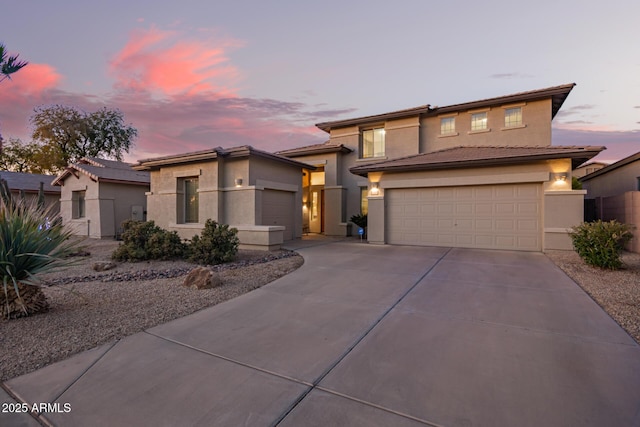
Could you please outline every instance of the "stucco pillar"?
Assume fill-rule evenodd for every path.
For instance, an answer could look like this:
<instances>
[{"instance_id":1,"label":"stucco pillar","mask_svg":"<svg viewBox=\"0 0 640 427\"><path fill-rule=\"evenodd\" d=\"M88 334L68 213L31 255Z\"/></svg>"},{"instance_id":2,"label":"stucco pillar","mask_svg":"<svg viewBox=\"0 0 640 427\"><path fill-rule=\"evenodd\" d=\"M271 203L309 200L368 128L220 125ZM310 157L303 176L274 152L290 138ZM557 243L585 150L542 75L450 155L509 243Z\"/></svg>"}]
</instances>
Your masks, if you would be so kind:
<instances>
[{"instance_id":1,"label":"stucco pillar","mask_svg":"<svg viewBox=\"0 0 640 427\"><path fill-rule=\"evenodd\" d=\"M324 234L330 236L347 236L347 222L348 218L345 218L346 212L346 208L345 204L346 198L346 189L341 186L325 186L324 195L325 193L324 228Z\"/></svg>"},{"instance_id":2,"label":"stucco pillar","mask_svg":"<svg viewBox=\"0 0 640 427\"><path fill-rule=\"evenodd\" d=\"M368 236L368 242L374 244L385 244L385 210L384 206L385 204L383 195L379 196L369 196L368 199L367 238Z\"/></svg>"},{"instance_id":3,"label":"stucco pillar","mask_svg":"<svg viewBox=\"0 0 640 427\"><path fill-rule=\"evenodd\" d=\"M579 225L584 221L584 200L585 190L577 190L573 191L549 191L544 193L544 225L543 250L571 250L573 247L569 234L568 234L572 227Z\"/></svg>"}]
</instances>

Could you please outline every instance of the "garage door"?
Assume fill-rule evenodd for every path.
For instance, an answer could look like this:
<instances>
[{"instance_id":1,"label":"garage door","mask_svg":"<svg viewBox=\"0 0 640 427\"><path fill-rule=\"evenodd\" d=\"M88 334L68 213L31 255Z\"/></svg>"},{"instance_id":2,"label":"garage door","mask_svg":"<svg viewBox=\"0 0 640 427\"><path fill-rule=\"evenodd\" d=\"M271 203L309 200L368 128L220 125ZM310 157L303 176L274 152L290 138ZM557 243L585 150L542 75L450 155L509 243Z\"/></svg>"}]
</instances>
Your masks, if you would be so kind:
<instances>
[{"instance_id":1,"label":"garage door","mask_svg":"<svg viewBox=\"0 0 640 427\"><path fill-rule=\"evenodd\" d=\"M284 191L268 190L264 190L262 194L262 225L272 225L285 226L284 236L284 240L293 240L294 210L294 193Z\"/></svg>"},{"instance_id":2,"label":"garage door","mask_svg":"<svg viewBox=\"0 0 640 427\"><path fill-rule=\"evenodd\" d=\"M386 230L388 243L397 244L520 250L541 251L541 196L542 188L540 184L510 184L476 186L398 189L386 189Z\"/></svg>"}]
</instances>

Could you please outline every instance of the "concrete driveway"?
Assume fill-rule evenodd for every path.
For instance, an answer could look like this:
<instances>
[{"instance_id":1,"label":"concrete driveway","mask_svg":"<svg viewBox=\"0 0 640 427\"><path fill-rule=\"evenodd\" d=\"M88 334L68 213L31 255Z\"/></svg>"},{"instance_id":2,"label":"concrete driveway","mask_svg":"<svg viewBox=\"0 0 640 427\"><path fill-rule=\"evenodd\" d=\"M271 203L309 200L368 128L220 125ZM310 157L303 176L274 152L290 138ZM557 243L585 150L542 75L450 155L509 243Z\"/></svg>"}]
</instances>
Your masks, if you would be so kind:
<instances>
[{"instance_id":1,"label":"concrete driveway","mask_svg":"<svg viewBox=\"0 0 640 427\"><path fill-rule=\"evenodd\" d=\"M353 242L336 242L300 249L306 264L295 272L244 296L84 353L6 383L7 389L25 403L59 402L59 412L52 406L41 417L58 426L104 425L203 426L277 425L287 426L640 426L640 347L569 278L540 253L369 245ZM29 425L33 418L0 414L1 425Z\"/></svg>"}]
</instances>

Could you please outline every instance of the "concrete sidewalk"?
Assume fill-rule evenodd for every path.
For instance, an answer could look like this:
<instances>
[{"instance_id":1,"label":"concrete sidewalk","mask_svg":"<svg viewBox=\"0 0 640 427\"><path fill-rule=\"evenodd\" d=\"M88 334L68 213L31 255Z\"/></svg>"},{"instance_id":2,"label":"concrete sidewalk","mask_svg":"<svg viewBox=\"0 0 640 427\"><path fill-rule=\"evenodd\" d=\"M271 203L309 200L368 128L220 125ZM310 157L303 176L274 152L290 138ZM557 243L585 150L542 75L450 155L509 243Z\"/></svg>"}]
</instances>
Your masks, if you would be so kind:
<instances>
[{"instance_id":1,"label":"concrete sidewalk","mask_svg":"<svg viewBox=\"0 0 640 427\"><path fill-rule=\"evenodd\" d=\"M368 245L346 240L299 249L306 262L299 270L249 294L104 346L7 382L4 386L24 403L60 403L45 409L41 419L58 426L164 425L169 426L305 425L408 426L435 425L458 426L631 426L640 424L640 347L605 313L585 293L541 253ZM31 425L33 418L0 414L0 425Z\"/></svg>"}]
</instances>

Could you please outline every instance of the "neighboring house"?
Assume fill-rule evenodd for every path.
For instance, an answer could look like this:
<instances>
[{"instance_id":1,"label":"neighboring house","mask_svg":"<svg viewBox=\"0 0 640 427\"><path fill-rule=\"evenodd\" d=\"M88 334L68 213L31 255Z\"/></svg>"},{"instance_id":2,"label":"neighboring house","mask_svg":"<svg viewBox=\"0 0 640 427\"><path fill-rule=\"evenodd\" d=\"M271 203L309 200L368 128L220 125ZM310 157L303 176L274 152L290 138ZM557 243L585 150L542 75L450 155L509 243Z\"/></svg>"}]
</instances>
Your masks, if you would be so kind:
<instances>
[{"instance_id":1,"label":"neighboring house","mask_svg":"<svg viewBox=\"0 0 640 427\"><path fill-rule=\"evenodd\" d=\"M283 241L298 238L302 235L302 193L301 186L303 173L314 168L296 161L247 146L226 149L218 148L190 153L140 160L133 169L150 172L151 188L147 194L148 218L164 229L177 231L181 237L188 239L200 233L207 219L211 219L238 229L238 237L243 248L271 249L279 248Z\"/></svg>"},{"instance_id":2,"label":"neighboring house","mask_svg":"<svg viewBox=\"0 0 640 427\"><path fill-rule=\"evenodd\" d=\"M63 224L71 229L74 234L94 238L115 238L120 235L122 221L129 219L144 220L146 212L146 193L149 189L149 173L133 170L130 164L123 162L86 157L78 162L69 166L50 183L61 188L60 206Z\"/></svg>"},{"instance_id":3,"label":"neighboring house","mask_svg":"<svg viewBox=\"0 0 640 427\"><path fill-rule=\"evenodd\" d=\"M51 181L55 178L55 175L48 175L24 173L4 171L0 171L0 179L7 181L7 183L13 197L19 198L24 196L25 200L30 203L36 203L41 185L43 189L45 197L45 206L51 206L52 212L57 213L60 209L60 188L51 185Z\"/></svg>"},{"instance_id":4,"label":"neighboring house","mask_svg":"<svg viewBox=\"0 0 640 427\"><path fill-rule=\"evenodd\" d=\"M579 166L572 171L572 176L576 178L581 178L586 175L590 174L603 168L608 165L608 163L598 162L588 162Z\"/></svg>"},{"instance_id":5,"label":"neighboring house","mask_svg":"<svg viewBox=\"0 0 640 427\"><path fill-rule=\"evenodd\" d=\"M588 201L592 200L595 211L595 218L607 221L615 219L623 223L629 224L635 227L633 239L627 247L631 251L640 253L640 240L638 236L640 227L640 152L639 152L583 177L580 180L587 193L586 197Z\"/></svg>"},{"instance_id":6,"label":"neighboring house","mask_svg":"<svg viewBox=\"0 0 640 427\"><path fill-rule=\"evenodd\" d=\"M549 88L442 107L425 106L377 115L317 124L331 137L327 143L282 151L277 153L317 167L303 180L304 226L313 232L342 236L351 234L349 219L353 214L368 213L368 242L379 243L527 250L571 249L568 229L582 221L584 191L571 190L571 170L597 155L604 147L551 147L551 122L575 84L568 84Z\"/></svg>"}]
</instances>

